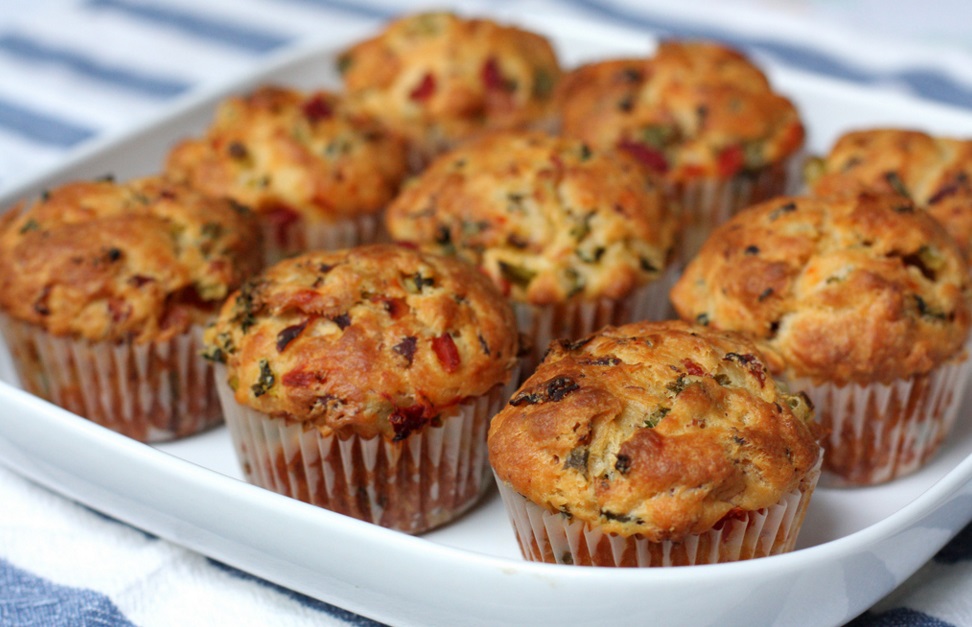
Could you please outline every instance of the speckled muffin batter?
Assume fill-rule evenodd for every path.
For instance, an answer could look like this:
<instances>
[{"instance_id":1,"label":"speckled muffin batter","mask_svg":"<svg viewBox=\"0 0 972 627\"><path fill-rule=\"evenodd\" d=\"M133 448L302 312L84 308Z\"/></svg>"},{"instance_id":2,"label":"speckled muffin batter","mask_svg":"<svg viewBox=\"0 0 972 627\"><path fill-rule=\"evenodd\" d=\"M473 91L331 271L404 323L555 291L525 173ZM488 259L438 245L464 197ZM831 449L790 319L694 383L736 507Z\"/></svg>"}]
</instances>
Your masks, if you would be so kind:
<instances>
[{"instance_id":1,"label":"speckled muffin batter","mask_svg":"<svg viewBox=\"0 0 972 627\"><path fill-rule=\"evenodd\" d=\"M4 215L0 224L0 305L10 316L43 328L53 335L69 335L95 342L133 341L139 343L168 339L209 318L244 278L256 272L261 266L260 235L251 213L229 202L211 199L182 185L154 176L121 183L108 180L75 182L52 189L32 204L23 204Z\"/></svg>"},{"instance_id":2,"label":"speckled muffin batter","mask_svg":"<svg viewBox=\"0 0 972 627\"><path fill-rule=\"evenodd\" d=\"M390 22L381 33L346 50L338 59L346 90L354 103L410 138L420 161L486 130L521 128L548 124L553 92L562 72L555 51L545 37L523 29L482 18L466 18L447 12L430 12L405 16Z\"/></svg>"},{"instance_id":3,"label":"speckled muffin batter","mask_svg":"<svg viewBox=\"0 0 972 627\"><path fill-rule=\"evenodd\" d=\"M164 441L190 435L222 421L222 417L212 383L212 367L199 356L202 325L210 319L230 292L261 267L262 254L259 228L252 213L228 201L207 197L185 186L154 176L121 183L105 180L67 183L44 193L39 200L14 207L0 219L0 302L2 329L22 383L27 390L99 424L141 441Z\"/></svg>"},{"instance_id":4,"label":"speckled muffin batter","mask_svg":"<svg viewBox=\"0 0 972 627\"><path fill-rule=\"evenodd\" d=\"M515 303L521 331L531 337L534 350L525 363L526 372L538 361L552 338L582 336L605 324L664 317L668 310L667 293L674 275L670 266L677 237L677 221L655 179L628 157L611 151L595 150L577 140L554 137L537 132L505 132L474 140L439 157L391 203L386 214L387 228L392 238L462 257L477 266Z\"/></svg>"},{"instance_id":5,"label":"speckled muffin batter","mask_svg":"<svg viewBox=\"0 0 972 627\"><path fill-rule=\"evenodd\" d=\"M757 340L772 359L773 369L794 388L806 391L817 407L817 416L828 435L824 464L829 484L872 485L909 473L931 458L955 422L968 362L964 348L970 327L968 268L957 245L937 221L902 195L853 192L829 197L782 197L751 207L717 230L671 291L672 302L680 317L745 333Z\"/></svg>"},{"instance_id":6,"label":"speckled muffin batter","mask_svg":"<svg viewBox=\"0 0 972 627\"><path fill-rule=\"evenodd\" d=\"M310 248L337 248L373 241L382 209L397 192L408 168L405 141L362 112L351 112L340 95L324 91L306 92L279 86L263 86L249 94L230 97L219 104L213 122L201 137L180 141L169 154L166 167L169 174L211 195L231 198L257 212L266 232L269 261Z\"/></svg>"},{"instance_id":7,"label":"speckled muffin batter","mask_svg":"<svg viewBox=\"0 0 972 627\"><path fill-rule=\"evenodd\" d=\"M789 99L775 91L759 68L737 51L709 41L663 41L651 57L603 60L583 65L564 76L557 97L562 132L596 147L622 149L663 179L668 193L682 210L685 233L682 260L688 260L698 249L711 229L747 205L788 191L797 179L795 163L804 143L805 131L798 111Z\"/></svg>"},{"instance_id":8,"label":"speckled muffin batter","mask_svg":"<svg viewBox=\"0 0 972 627\"><path fill-rule=\"evenodd\" d=\"M783 393L774 382L754 344L739 335L673 321L609 327L580 341L557 343L539 367L492 422L489 434L489 458L498 480L529 501L570 521L626 538L640 537L650 542L683 541L689 536L706 533L728 518L774 506L813 474L821 451L811 427L812 408L803 396Z\"/></svg>"},{"instance_id":9,"label":"speckled muffin batter","mask_svg":"<svg viewBox=\"0 0 972 627\"><path fill-rule=\"evenodd\" d=\"M972 258L972 141L946 137L936 137L917 130L881 128L853 131L840 136L826 157L811 162L808 172L812 180L808 181L812 192L822 194L851 187L867 188L883 192L895 192L907 196L938 219L958 242L966 258Z\"/></svg>"},{"instance_id":10,"label":"speckled muffin batter","mask_svg":"<svg viewBox=\"0 0 972 627\"><path fill-rule=\"evenodd\" d=\"M477 265L514 300L541 305L576 299L622 298L636 287L658 278L665 269L676 240L676 220L667 205L655 180L641 172L631 160L610 151L594 150L580 141L553 137L536 132L496 134L468 144L437 159L420 177L410 183L389 207L386 218L391 237L456 254Z\"/></svg>"},{"instance_id":11,"label":"speckled muffin batter","mask_svg":"<svg viewBox=\"0 0 972 627\"><path fill-rule=\"evenodd\" d=\"M488 485L485 437L489 420L506 398L517 363L518 338L511 308L488 280L465 262L386 243L330 252L316 251L277 263L229 298L217 323L207 331L210 358L226 363L219 388L227 423L246 477L259 486L370 522L409 533L419 533L447 522L475 503Z\"/></svg>"}]
</instances>

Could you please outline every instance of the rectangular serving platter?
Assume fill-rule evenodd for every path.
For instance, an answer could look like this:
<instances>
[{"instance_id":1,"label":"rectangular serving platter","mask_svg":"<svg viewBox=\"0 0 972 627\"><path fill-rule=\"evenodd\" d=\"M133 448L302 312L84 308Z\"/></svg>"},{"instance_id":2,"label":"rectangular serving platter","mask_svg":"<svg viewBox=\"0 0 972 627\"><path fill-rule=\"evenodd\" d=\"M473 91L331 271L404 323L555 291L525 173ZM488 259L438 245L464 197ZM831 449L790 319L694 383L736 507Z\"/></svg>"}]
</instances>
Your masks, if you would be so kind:
<instances>
[{"instance_id":1,"label":"rectangular serving platter","mask_svg":"<svg viewBox=\"0 0 972 627\"><path fill-rule=\"evenodd\" d=\"M166 539L273 582L374 619L396 625L544 625L597 624L627 625L840 624L858 615L905 580L972 519L972 414L963 408L956 430L932 462L915 474L883 486L846 490L821 488L815 493L796 551L786 555L732 564L662 569L603 569L530 563L523 560L496 491L459 521L417 538L364 523L263 490L243 481L225 428L154 448L113 433L19 390L5 347L0 354L0 463L68 497ZM179 101L171 111L129 133L88 147L57 169L16 186L0 200L2 208L64 181L112 174L120 179L155 172L175 140L199 132L209 123L218 99L270 82L307 88L339 86L333 67L334 53L352 38L343 41L316 42L291 49L242 78ZM810 132L810 151L823 152L839 133L856 127L907 126L944 134L972 137L972 113L935 105L886 90L851 85L767 65L776 87L797 101ZM566 66L598 58L650 53L656 41L637 33L567 20L526 16L521 23L552 38Z\"/></svg>"}]
</instances>

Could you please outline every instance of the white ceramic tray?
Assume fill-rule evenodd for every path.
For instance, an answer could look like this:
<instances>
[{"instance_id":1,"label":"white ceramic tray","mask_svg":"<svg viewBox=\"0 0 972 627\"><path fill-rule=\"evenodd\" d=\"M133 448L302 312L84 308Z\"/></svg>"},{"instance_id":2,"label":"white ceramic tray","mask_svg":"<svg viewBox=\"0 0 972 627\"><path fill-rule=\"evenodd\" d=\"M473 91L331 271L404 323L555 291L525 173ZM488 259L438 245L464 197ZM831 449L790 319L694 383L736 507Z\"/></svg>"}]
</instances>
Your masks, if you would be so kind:
<instances>
[{"instance_id":1,"label":"white ceramic tray","mask_svg":"<svg viewBox=\"0 0 972 627\"><path fill-rule=\"evenodd\" d=\"M880 487L850 490L818 489L795 553L742 563L667 569L603 569L527 563L521 559L510 525L495 492L460 521L418 538L372 526L243 483L225 429L153 448L116 435L0 381L0 461L21 474L107 514L263 578L361 614L395 625L694 625L840 624L859 614L910 576L972 518L972 417L968 411L938 457L917 474ZM338 85L330 63L338 42L288 52L243 81L181 102L170 114L129 135L101 143L51 173L17 187L0 202L4 207L62 181L111 173L121 179L158 170L167 149L177 138L200 131L211 119L215 100L229 91L242 91L269 80L306 87ZM770 68L775 85L798 101L809 127L811 148L821 152L845 129L877 125L916 126L935 132L972 136L972 115L897 95ZM552 36L566 65L598 57L651 52L654 43L645 36L548 19L527 25ZM0 378L15 382L5 349L0 352Z\"/></svg>"}]
</instances>

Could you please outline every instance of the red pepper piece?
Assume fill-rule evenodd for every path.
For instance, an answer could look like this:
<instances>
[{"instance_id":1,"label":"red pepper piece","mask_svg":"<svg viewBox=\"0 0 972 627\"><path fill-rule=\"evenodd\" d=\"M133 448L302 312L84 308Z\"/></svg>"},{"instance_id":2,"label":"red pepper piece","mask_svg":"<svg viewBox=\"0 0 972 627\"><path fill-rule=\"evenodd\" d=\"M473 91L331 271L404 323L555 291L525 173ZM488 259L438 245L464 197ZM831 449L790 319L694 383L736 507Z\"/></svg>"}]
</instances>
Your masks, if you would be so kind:
<instances>
[{"instance_id":1,"label":"red pepper piece","mask_svg":"<svg viewBox=\"0 0 972 627\"><path fill-rule=\"evenodd\" d=\"M303 114L312 122L316 122L320 120L327 119L333 116L333 109L329 103L322 94L318 94L303 104Z\"/></svg>"},{"instance_id":2,"label":"red pepper piece","mask_svg":"<svg viewBox=\"0 0 972 627\"><path fill-rule=\"evenodd\" d=\"M456 345L450 334L446 333L437 337L432 339L432 347L440 363L445 371L450 374L455 372L459 367L461 359Z\"/></svg>"},{"instance_id":3,"label":"red pepper piece","mask_svg":"<svg viewBox=\"0 0 972 627\"><path fill-rule=\"evenodd\" d=\"M512 84L504 78L500 71L498 62L491 56L484 64L481 71L481 76L483 83L487 89L501 91L511 91Z\"/></svg>"},{"instance_id":4,"label":"red pepper piece","mask_svg":"<svg viewBox=\"0 0 972 627\"><path fill-rule=\"evenodd\" d=\"M414 101L424 101L434 94L436 87L435 77L430 73L426 73L416 87L409 93L409 98Z\"/></svg>"},{"instance_id":5,"label":"red pepper piece","mask_svg":"<svg viewBox=\"0 0 972 627\"><path fill-rule=\"evenodd\" d=\"M745 163L745 156L741 145L737 144L724 149L718 154L717 166L719 175L723 177L730 177L741 171Z\"/></svg>"},{"instance_id":6,"label":"red pepper piece","mask_svg":"<svg viewBox=\"0 0 972 627\"><path fill-rule=\"evenodd\" d=\"M261 212L263 218L269 225L272 228L277 244L283 247L289 241L288 233L292 225L299 220L300 214L293 209L285 205L276 205Z\"/></svg>"},{"instance_id":7,"label":"red pepper piece","mask_svg":"<svg viewBox=\"0 0 972 627\"><path fill-rule=\"evenodd\" d=\"M697 363L690 359L686 358L687 359L683 359L683 364L688 374L694 376L704 376L706 373L704 369Z\"/></svg>"},{"instance_id":8,"label":"red pepper piece","mask_svg":"<svg viewBox=\"0 0 972 627\"><path fill-rule=\"evenodd\" d=\"M618 148L626 152L651 170L660 174L667 172L669 168L669 164L663 152L639 142L623 139L618 142Z\"/></svg>"}]
</instances>

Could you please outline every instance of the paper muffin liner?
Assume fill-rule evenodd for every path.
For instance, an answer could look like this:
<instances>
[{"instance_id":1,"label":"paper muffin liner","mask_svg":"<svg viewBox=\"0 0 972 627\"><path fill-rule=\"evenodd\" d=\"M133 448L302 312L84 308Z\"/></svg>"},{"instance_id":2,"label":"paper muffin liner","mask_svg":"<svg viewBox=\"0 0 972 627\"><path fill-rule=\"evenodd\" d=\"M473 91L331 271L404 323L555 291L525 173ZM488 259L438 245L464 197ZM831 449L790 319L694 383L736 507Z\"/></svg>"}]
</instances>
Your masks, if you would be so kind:
<instances>
[{"instance_id":1,"label":"paper muffin liner","mask_svg":"<svg viewBox=\"0 0 972 627\"><path fill-rule=\"evenodd\" d=\"M605 532L599 527L573 518L560 512L552 512L520 495L508 484L497 477L496 481L522 553L526 560L569 565L627 567L685 566L699 564L711 564L751 559L788 552L794 549L810 501L820 475L819 460L795 490L783 496L776 505L725 517L707 532L690 535L681 540L653 542L638 534L627 536Z\"/></svg>"},{"instance_id":2,"label":"paper muffin liner","mask_svg":"<svg viewBox=\"0 0 972 627\"><path fill-rule=\"evenodd\" d=\"M519 331L528 338L531 344L522 359L520 381L524 381L534 370L544 356L551 341L558 339L580 339L608 325L619 325L642 320L663 320L673 317L669 296L669 292L677 279L679 271L673 264L666 268L658 279L637 288L623 299L602 298L589 301L571 301L559 304L542 306L513 301Z\"/></svg>"},{"instance_id":3,"label":"paper muffin liner","mask_svg":"<svg viewBox=\"0 0 972 627\"><path fill-rule=\"evenodd\" d=\"M264 261L266 265L271 265L282 259L311 250L335 250L352 247L363 244L375 243L384 238L380 215L367 214L330 222L305 220L299 217L290 222L280 224L261 219L260 223L263 234Z\"/></svg>"},{"instance_id":4,"label":"paper muffin liner","mask_svg":"<svg viewBox=\"0 0 972 627\"><path fill-rule=\"evenodd\" d=\"M800 169L804 156L801 152L779 162L769 165L757 172L741 174L728 179L707 178L689 182L669 185L667 189L669 197L674 200L682 216L682 235L679 264L684 266L695 256L714 229L748 206L776 196L795 192L800 184Z\"/></svg>"},{"instance_id":5,"label":"paper muffin liner","mask_svg":"<svg viewBox=\"0 0 972 627\"><path fill-rule=\"evenodd\" d=\"M960 403L969 373L970 361L965 356L945 363L927 373L885 384L849 384L841 386L831 383L815 384L808 378L796 378L785 381L791 390L805 392L814 404L817 420L828 433L823 440L825 454L821 484L830 487L868 486L883 483L916 471L929 461L937 452L956 422Z\"/></svg>"},{"instance_id":6,"label":"paper muffin liner","mask_svg":"<svg viewBox=\"0 0 972 627\"><path fill-rule=\"evenodd\" d=\"M224 367L217 368L218 389L231 439L246 479L256 485L361 520L412 534L419 534L453 520L474 505L491 485L486 447L486 436L489 422L508 397L509 385L496 385L485 395L461 404L442 417L441 426L430 425L396 442L380 436L372 437L325 435L318 429L300 422L271 417L238 403L225 380Z\"/></svg>"},{"instance_id":7,"label":"paper muffin liner","mask_svg":"<svg viewBox=\"0 0 972 627\"><path fill-rule=\"evenodd\" d=\"M223 418L214 388L212 365L202 357L202 325L195 325L188 331L169 340L139 344L128 342L95 342L64 336L55 336L39 327L2 314L0 324L21 384L25 390L105 427L142 442L160 442L192 435L220 423Z\"/></svg>"}]
</instances>

